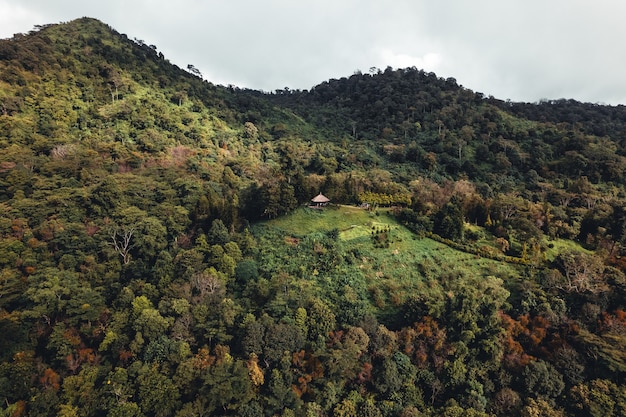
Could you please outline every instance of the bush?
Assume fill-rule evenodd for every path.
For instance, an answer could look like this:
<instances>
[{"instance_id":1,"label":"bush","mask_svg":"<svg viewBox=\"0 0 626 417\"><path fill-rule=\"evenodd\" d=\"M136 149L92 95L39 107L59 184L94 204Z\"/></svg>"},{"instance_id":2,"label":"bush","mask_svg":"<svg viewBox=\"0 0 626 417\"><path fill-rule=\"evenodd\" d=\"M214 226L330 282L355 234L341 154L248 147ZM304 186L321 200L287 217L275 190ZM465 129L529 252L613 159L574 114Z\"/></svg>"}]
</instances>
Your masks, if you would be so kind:
<instances>
[{"instance_id":1,"label":"bush","mask_svg":"<svg viewBox=\"0 0 626 417\"><path fill-rule=\"evenodd\" d=\"M237 281L243 284L257 279L259 275L257 262L253 260L247 259L240 262L236 265L235 272L235 277Z\"/></svg>"},{"instance_id":2,"label":"bush","mask_svg":"<svg viewBox=\"0 0 626 417\"><path fill-rule=\"evenodd\" d=\"M484 232L479 229L475 229L477 230L468 230L465 234L466 239L470 241L478 241L484 238L485 236Z\"/></svg>"}]
</instances>

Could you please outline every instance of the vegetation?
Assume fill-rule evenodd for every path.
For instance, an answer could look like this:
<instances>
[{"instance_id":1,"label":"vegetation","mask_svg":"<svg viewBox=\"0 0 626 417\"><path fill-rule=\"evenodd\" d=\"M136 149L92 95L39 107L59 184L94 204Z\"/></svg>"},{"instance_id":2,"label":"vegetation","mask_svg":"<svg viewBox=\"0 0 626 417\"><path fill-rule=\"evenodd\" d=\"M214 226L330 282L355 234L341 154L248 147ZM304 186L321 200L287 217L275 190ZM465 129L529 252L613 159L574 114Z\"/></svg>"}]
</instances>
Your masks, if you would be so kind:
<instances>
[{"instance_id":1,"label":"vegetation","mask_svg":"<svg viewBox=\"0 0 626 417\"><path fill-rule=\"evenodd\" d=\"M503 102L415 68L377 70L324 82L309 91L279 90L269 93L212 85L190 64L186 70L170 64L157 48L119 33L97 20L85 18L63 24L46 26L0 43L0 415L13 416L444 416L626 416L626 262L626 109L561 100L530 104ZM333 203L322 210L305 207L321 191Z\"/></svg>"}]
</instances>

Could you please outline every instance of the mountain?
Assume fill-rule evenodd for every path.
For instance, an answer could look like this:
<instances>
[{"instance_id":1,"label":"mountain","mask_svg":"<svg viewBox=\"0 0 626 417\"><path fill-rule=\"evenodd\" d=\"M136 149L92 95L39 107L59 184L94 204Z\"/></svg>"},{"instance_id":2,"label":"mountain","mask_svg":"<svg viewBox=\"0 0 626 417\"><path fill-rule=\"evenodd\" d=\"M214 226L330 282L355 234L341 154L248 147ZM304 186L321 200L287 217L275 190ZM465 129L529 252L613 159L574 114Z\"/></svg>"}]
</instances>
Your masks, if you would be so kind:
<instances>
[{"instance_id":1,"label":"mountain","mask_svg":"<svg viewBox=\"0 0 626 417\"><path fill-rule=\"evenodd\" d=\"M155 47L121 34L96 19L84 18L0 41L0 334L0 395L2 415L131 416L242 415L388 416L447 415L626 415L625 301L626 195L625 173L626 108L563 100L522 103L505 102L415 68L377 70L323 82L308 91L278 90L272 93L215 85L203 79L193 65L184 70L170 63ZM334 203L322 211L305 207L320 191Z\"/></svg>"}]
</instances>

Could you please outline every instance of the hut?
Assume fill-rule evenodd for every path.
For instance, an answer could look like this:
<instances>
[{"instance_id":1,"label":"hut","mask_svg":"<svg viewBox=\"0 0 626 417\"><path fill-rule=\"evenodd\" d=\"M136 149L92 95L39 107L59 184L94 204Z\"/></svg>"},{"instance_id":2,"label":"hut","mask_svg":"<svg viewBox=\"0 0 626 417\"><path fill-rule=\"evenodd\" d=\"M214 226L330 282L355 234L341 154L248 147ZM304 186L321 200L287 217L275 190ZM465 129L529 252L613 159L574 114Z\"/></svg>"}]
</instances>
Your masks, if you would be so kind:
<instances>
[{"instance_id":1,"label":"hut","mask_svg":"<svg viewBox=\"0 0 626 417\"><path fill-rule=\"evenodd\" d=\"M330 199L325 196L320 192L317 196L311 199L311 203L310 207L315 208L322 208L326 206L330 201Z\"/></svg>"}]
</instances>

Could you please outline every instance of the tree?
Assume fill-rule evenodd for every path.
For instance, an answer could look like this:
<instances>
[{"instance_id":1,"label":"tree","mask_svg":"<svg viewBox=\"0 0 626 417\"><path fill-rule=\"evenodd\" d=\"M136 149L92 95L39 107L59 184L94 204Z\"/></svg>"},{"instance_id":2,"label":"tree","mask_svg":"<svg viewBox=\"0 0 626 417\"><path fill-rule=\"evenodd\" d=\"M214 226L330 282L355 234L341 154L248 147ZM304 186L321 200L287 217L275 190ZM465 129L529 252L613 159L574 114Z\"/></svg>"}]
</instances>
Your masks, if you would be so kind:
<instances>
[{"instance_id":1,"label":"tree","mask_svg":"<svg viewBox=\"0 0 626 417\"><path fill-rule=\"evenodd\" d=\"M585 362L583 357L574 349L566 345L558 349L554 353L554 366L562 373L564 380L568 386L574 385L582 382L585 376Z\"/></svg>"},{"instance_id":2,"label":"tree","mask_svg":"<svg viewBox=\"0 0 626 417\"><path fill-rule=\"evenodd\" d=\"M542 360L537 360L526 366L522 372L522 375L526 392L536 398L544 398L548 399L555 398L561 394L565 386L562 376L551 364Z\"/></svg>"},{"instance_id":3,"label":"tree","mask_svg":"<svg viewBox=\"0 0 626 417\"><path fill-rule=\"evenodd\" d=\"M333 410L333 415L337 417L357 417L358 415L356 404L352 400L348 399L344 399L335 406Z\"/></svg>"},{"instance_id":4,"label":"tree","mask_svg":"<svg viewBox=\"0 0 626 417\"><path fill-rule=\"evenodd\" d=\"M223 412L228 410L236 412L242 406L249 403L255 396L255 388L249 376L249 372L244 361L233 359L228 352L228 347L217 345L216 350L217 362L212 366L202 375L202 385L199 391L200 395L207 399L206 411L210 413ZM224 353L219 353L221 349Z\"/></svg>"},{"instance_id":5,"label":"tree","mask_svg":"<svg viewBox=\"0 0 626 417\"><path fill-rule=\"evenodd\" d=\"M513 415L521 406L522 402L519 394L510 388L506 387L497 392L494 397L491 407L492 411L497 415Z\"/></svg>"},{"instance_id":6,"label":"tree","mask_svg":"<svg viewBox=\"0 0 626 417\"><path fill-rule=\"evenodd\" d=\"M194 65L190 64L188 64L187 67L188 71L201 79L203 78L202 74Z\"/></svg>"},{"instance_id":7,"label":"tree","mask_svg":"<svg viewBox=\"0 0 626 417\"><path fill-rule=\"evenodd\" d=\"M259 274L257 262L251 259L245 259L237 263L235 270L235 277L240 284L244 285L250 281L254 281L258 278Z\"/></svg>"},{"instance_id":8,"label":"tree","mask_svg":"<svg viewBox=\"0 0 626 417\"><path fill-rule=\"evenodd\" d=\"M398 392L401 389L403 381L395 361L391 358L385 358L383 361L380 371L376 372L376 386L379 391L388 398L394 393Z\"/></svg>"},{"instance_id":9,"label":"tree","mask_svg":"<svg viewBox=\"0 0 626 417\"><path fill-rule=\"evenodd\" d=\"M134 319L133 328L143 336L147 337L150 340L155 340L160 336L165 334L166 330L171 326L173 319L163 317L158 310L154 308L152 304L146 296L142 295L137 297L133 300L132 305Z\"/></svg>"},{"instance_id":10,"label":"tree","mask_svg":"<svg viewBox=\"0 0 626 417\"><path fill-rule=\"evenodd\" d=\"M606 291L608 288L605 276L604 277L605 266L599 256L592 254L587 254L582 252L570 251L559 255L556 261L561 268L563 275L554 275L555 279L550 284L567 292L584 293L598 293Z\"/></svg>"},{"instance_id":11,"label":"tree","mask_svg":"<svg viewBox=\"0 0 626 417\"><path fill-rule=\"evenodd\" d=\"M120 255L123 261L124 265L126 265L130 262L131 258L130 251L132 247L131 243L133 235L135 231L134 227L130 227L119 232L117 228L112 231L110 236L111 238L111 243L116 253Z\"/></svg>"},{"instance_id":12,"label":"tree","mask_svg":"<svg viewBox=\"0 0 626 417\"><path fill-rule=\"evenodd\" d=\"M24 317L44 322L48 326L53 326L57 321L69 318L71 323L76 324L83 322L95 321L103 308L103 298L100 292L93 289L88 282L81 280L79 274L73 271L61 270L54 268L44 268L31 277L31 283L25 294L33 303L32 308L23 310Z\"/></svg>"},{"instance_id":13,"label":"tree","mask_svg":"<svg viewBox=\"0 0 626 417\"><path fill-rule=\"evenodd\" d=\"M243 334L241 343L244 354L249 356L253 354L257 356L263 353L264 341L266 330L266 325L264 322L272 320L268 317L264 317L264 320L256 320L252 314L248 314L244 319L243 330Z\"/></svg>"},{"instance_id":14,"label":"tree","mask_svg":"<svg viewBox=\"0 0 626 417\"><path fill-rule=\"evenodd\" d=\"M258 128L251 122L249 121L244 123L244 134L246 138L250 139L251 143L257 140L258 136Z\"/></svg>"},{"instance_id":15,"label":"tree","mask_svg":"<svg viewBox=\"0 0 626 417\"><path fill-rule=\"evenodd\" d=\"M69 409L73 408L80 411L80 415L93 415L99 407L99 400L101 400L96 389L96 384L98 368L94 366L86 366L78 375L68 376L63 379L63 397L66 402L64 405Z\"/></svg>"},{"instance_id":16,"label":"tree","mask_svg":"<svg viewBox=\"0 0 626 417\"><path fill-rule=\"evenodd\" d=\"M267 328L267 332L265 334L265 344L263 350L265 359L272 363L276 364L282 359L285 354L289 354L291 357L291 353L299 350L304 347L304 338L301 332L295 325L282 323L278 323Z\"/></svg>"},{"instance_id":17,"label":"tree","mask_svg":"<svg viewBox=\"0 0 626 417\"><path fill-rule=\"evenodd\" d=\"M620 386L609 380L600 379L596 379L587 383L574 386L571 390L570 394L572 402L571 407L574 412L594 417L615 416L622 416L626 410L626 392L623 386Z\"/></svg>"},{"instance_id":18,"label":"tree","mask_svg":"<svg viewBox=\"0 0 626 417\"><path fill-rule=\"evenodd\" d=\"M145 415L141 410L140 406L135 402L129 401L113 405L108 412L107 417L144 417Z\"/></svg>"},{"instance_id":19,"label":"tree","mask_svg":"<svg viewBox=\"0 0 626 417\"><path fill-rule=\"evenodd\" d=\"M145 211L135 206L128 206L114 212L116 223L111 222L105 229L104 232L108 230L109 238L109 244L113 249L122 259L125 265L128 265L133 258L140 263L152 260L167 246L167 230L158 218L151 216Z\"/></svg>"},{"instance_id":20,"label":"tree","mask_svg":"<svg viewBox=\"0 0 626 417\"><path fill-rule=\"evenodd\" d=\"M216 244L223 245L230 241L230 236L228 230L224 224L221 219L216 219L212 221L211 227L207 233L207 239L208 243L212 244Z\"/></svg>"},{"instance_id":21,"label":"tree","mask_svg":"<svg viewBox=\"0 0 626 417\"><path fill-rule=\"evenodd\" d=\"M441 210L439 210L435 216L433 231L443 237L453 240L461 240L463 236L463 219L461 211L457 205L450 202L445 205Z\"/></svg>"},{"instance_id":22,"label":"tree","mask_svg":"<svg viewBox=\"0 0 626 417\"><path fill-rule=\"evenodd\" d=\"M564 411L560 409L556 408L548 401L542 398L535 399L531 398L527 398L527 403L521 410L520 415L523 417L535 417L539 416L546 417L567 417Z\"/></svg>"},{"instance_id":23,"label":"tree","mask_svg":"<svg viewBox=\"0 0 626 417\"><path fill-rule=\"evenodd\" d=\"M457 141L459 160L462 156L462 147L468 144L474 139L475 135L474 129L471 125L466 125L461 128Z\"/></svg>"},{"instance_id":24,"label":"tree","mask_svg":"<svg viewBox=\"0 0 626 417\"><path fill-rule=\"evenodd\" d=\"M319 340L325 340L331 330L335 329L336 323L335 315L326 303L318 299L313 299L308 309L307 326L309 330L309 339L315 342Z\"/></svg>"},{"instance_id":25,"label":"tree","mask_svg":"<svg viewBox=\"0 0 626 417\"><path fill-rule=\"evenodd\" d=\"M360 409L359 415L363 417L383 417L381 410L377 406L372 398L367 398L361 406Z\"/></svg>"},{"instance_id":26,"label":"tree","mask_svg":"<svg viewBox=\"0 0 626 417\"><path fill-rule=\"evenodd\" d=\"M139 370L137 379L139 396L141 403L141 407L146 415L165 416L171 415L174 411L180 407L180 394L178 389L170 378L160 370L157 364L148 365L144 364Z\"/></svg>"},{"instance_id":27,"label":"tree","mask_svg":"<svg viewBox=\"0 0 626 417\"><path fill-rule=\"evenodd\" d=\"M248 369L250 378L254 386L258 387L259 386L263 385L265 381L264 374L262 370L258 364L258 359L257 354L251 353L246 365Z\"/></svg>"},{"instance_id":28,"label":"tree","mask_svg":"<svg viewBox=\"0 0 626 417\"><path fill-rule=\"evenodd\" d=\"M105 215L109 215L113 209L125 201L125 196L115 176L108 176L103 179L101 183L96 186L89 197L90 202L89 209L95 214L100 216Z\"/></svg>"},{"instance_id":29,"label":"tree","mask_svg":"<svg viewBox=\"0 0 626 417\"><path fill-rule=\"evenodd\" d=\"M362 357L366 350L369 343L369 338L365 332L359 327L350 327L346 332L338 330L330 333L329 337L332 344L328 352L325 362L327 364L329 374L338 381L343 379L348 380L353 380L360 376L369 379L367 374L371 371L367 370L363 374L364 366L362 362Z\"/></svg>"}]
</instances>

